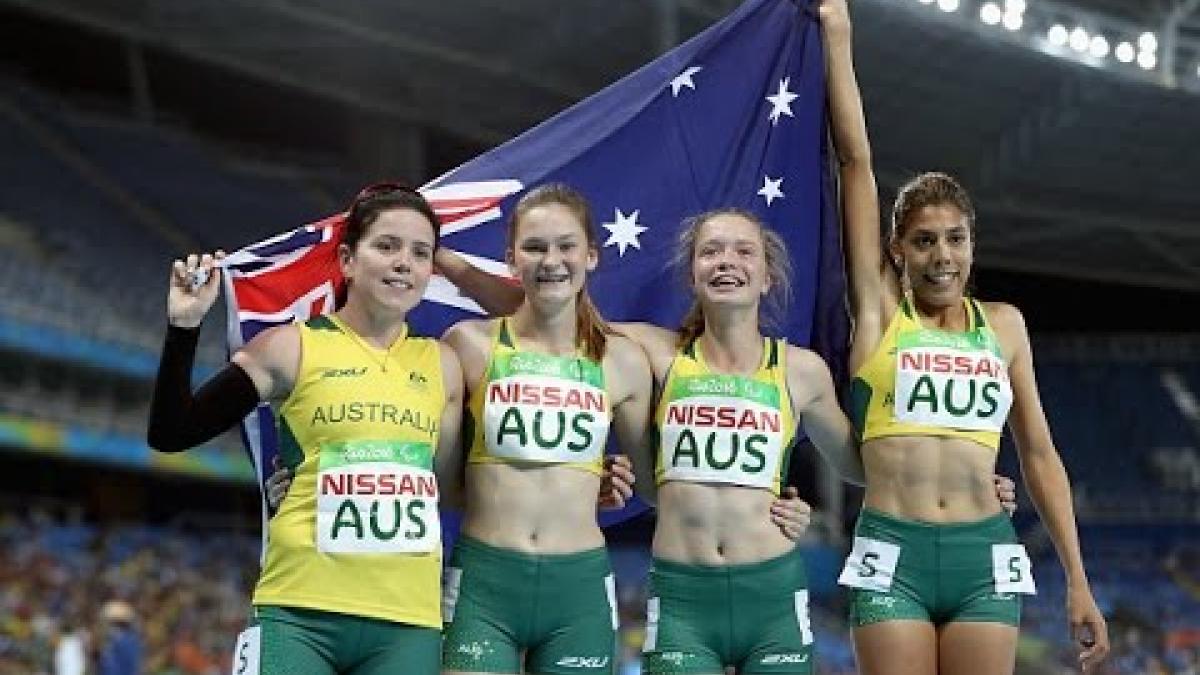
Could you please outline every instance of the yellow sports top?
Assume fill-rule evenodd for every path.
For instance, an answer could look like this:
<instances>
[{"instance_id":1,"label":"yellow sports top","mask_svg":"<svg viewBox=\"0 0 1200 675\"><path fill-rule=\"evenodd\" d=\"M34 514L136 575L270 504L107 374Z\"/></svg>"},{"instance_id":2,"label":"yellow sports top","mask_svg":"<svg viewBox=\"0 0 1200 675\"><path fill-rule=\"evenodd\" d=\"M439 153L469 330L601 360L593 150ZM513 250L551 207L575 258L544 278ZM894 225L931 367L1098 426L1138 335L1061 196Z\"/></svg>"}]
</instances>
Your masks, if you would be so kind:
<instances>
[{"instance_id":1,"label":"yellow sports top","mask_svg":"<svg viewBox=\"0 0 1200 675\"><path fill-rule=\"evenodd\" d=\"M600 475L611 416L611 406L601 364L581 355L557 356L521 350L510 332L507 320L501 317L496 323L488 366L482 379L469 398L465 437L471 440L467 463L515 463L560 464Z\"/></svg>"},{"instance_id":2,"label":"yellow sports top","mask_svg":"<svg viewBox=\"0 0 1200 675\"><path fill-rule=\"evenodd\" d=\"M314 317L300 326L302 356L294 389L277 411L281 461L295 472L292 486L269 524L264 566L253 597L254 604L310 608L440 629L441 538L438 511L438 487L432 469L445 397L439 350L436 341L403 335L387 350L376 349L334 316Z\"/></svg>"},{"instance_id":3,"label":"yellow sports top","mask_svg":"<svg viewBox=\"0 0 1200 675\"><path fill-rule=\"evenodd\" d=\"M768 489L779 495L781 482L786 472L796 428L796 424L786 380L787 342L763 337L763 358L757 370L748 376L714 373L709 369L695 339L674 357L655 415L655 426L659 437L656 476L657 484L672 480L729 484Z\"/></svg>"},{"instance_id":4,"label":"yellow sports top","mask_svg":"<svg viewBox=\"0 0 1200 675\"><path fill-rule=\"evenodd\" d=\"M862 442L889 436L929 436L963 438L996 450L1012 402L1012 391L1007 369L995 333L989 325L982 305L974 299L963 298L970 324L964 333L923 328L910 300L906 297L900 304L877 349L855 375L851 388L850 404L852 421Z\"/></svg>"}]
</instances>

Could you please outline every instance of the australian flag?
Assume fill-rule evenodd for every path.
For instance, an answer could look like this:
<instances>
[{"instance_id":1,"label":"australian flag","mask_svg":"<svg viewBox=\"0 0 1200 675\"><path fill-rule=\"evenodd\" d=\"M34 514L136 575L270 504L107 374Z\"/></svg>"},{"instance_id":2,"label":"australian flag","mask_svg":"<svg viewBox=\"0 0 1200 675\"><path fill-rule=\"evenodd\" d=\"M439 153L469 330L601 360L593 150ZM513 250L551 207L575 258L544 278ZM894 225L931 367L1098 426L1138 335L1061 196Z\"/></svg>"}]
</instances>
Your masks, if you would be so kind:
<instances>
[{"instance_id":1,"label":"australian flag","mask_svg":"<svg viewBox=\"0 0 1200 675\"><path fill-rule=\"evenodd\" d=\"M588 277L591 294L605 318L621 321L640 320L675 327L690 301L688 291L668 263L683 218L721 206L752 210L784 237L793 260L795 293L779 331L793 343L817 349L837 372L843 360L848 324L844 309L844 281L827 147L823 51L814 0L748 0L729 16L648 65L505 144L432 181L421 189L442 219L442 244L464 253L473 264L498 274L508 274L503 262L506 214L525 189L549 182L564 182L582 191L591 203L602 249L600 266ZM244 249L226 259L230 347L235 350L262 328L332 310L340 280L334 254L342 220L340 214ZM434 277L423 303L410 315L415 331L434 336L456 321L482 311L444 278ZM269 474L275 452L274 419L266 406L245 422L246 439L260 477Z\"/></svg>"}]
</instances>

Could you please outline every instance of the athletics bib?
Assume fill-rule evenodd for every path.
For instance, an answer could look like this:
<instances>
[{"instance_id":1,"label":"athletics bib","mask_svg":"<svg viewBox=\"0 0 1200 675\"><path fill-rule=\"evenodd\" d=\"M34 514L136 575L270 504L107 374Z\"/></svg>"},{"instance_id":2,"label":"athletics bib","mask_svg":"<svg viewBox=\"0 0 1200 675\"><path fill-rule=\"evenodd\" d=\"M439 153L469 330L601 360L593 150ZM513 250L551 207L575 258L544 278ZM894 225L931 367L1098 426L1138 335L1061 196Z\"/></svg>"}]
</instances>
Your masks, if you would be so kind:
<instances>
[{"instance_id":1,"label":"athletics bib","mask_svg":"<svg viewBox=\"0 0 1200 675\"><path fill-rule=\"evenodd\" d=\"M668 400L662 422L659 463L665 480L725 483L769 489L773 489L782 460L785 433L780 407L780 392L774 384L737 376L721 375L678 376L664 395Z\"/></svg>"},{"instance_id":2,"label":"athletics bib","mask_svg":"<svg viewBox=\"0 0 1200 675\"><path fill-rule=\"evenodd\" d=\"M905 422L947 428L1001 432L1013 400L1006 366L990 333L976 332L961 335L929 330L907 331L898 336L894 412L896 419Z\"/></svg>"},{"instance_id":3,"label":"athletics bib","mask_svg":"<svg viewBox=\"0 0 1200 675\"><path fill-rule=\"evenodd\" d=\"M317 495L317 549L323 553L365 554L394 553L426 553L434 551L440 544L440 521L438 515L438 486L432 467L432 448L429 444L374 440L323 445L320 449Z\"/></svg>"},{"instance_id":4,"label":"athletics bib","mask_svg":"<svg viewBox=\"0 0 1200 675\"><path fill-rule=\"evenodd\" d=\"M494 358L485 392L482 412L486 447L492 456L515 460L546 463L585 462L598 460L604 452L610 420L601 367L588 359L518 352L497 354Z\"/></svg>"}]
</instances>

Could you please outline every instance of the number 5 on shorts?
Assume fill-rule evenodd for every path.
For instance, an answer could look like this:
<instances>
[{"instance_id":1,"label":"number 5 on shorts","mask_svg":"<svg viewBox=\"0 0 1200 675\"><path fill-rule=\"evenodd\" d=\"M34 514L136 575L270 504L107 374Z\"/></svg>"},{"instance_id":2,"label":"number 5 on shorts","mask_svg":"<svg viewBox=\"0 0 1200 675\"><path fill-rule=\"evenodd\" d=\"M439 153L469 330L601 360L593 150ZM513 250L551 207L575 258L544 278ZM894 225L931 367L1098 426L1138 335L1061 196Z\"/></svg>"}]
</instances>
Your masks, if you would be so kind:
<instances>
[{"instance_id":1,"label":"number 5 on shorts","mask_svg":"<svg viewBox=\"0 0 1200 675\"><path fill-rule=\"evenodd\" d=\"M881 592L889 592L899 559L900 547L894 544L865 537L855 537L852 550L847 559L838 581L841 585L856 588Z\"/></svg>"},{"instance_id":2,"label":"number 5 on shorts","mask_svg":"<svg viewBox=\"0 0 1200 675\"><path fill-rule=\"evenodd\" d=\"M994 544L992 548L993 558L993 574L996 593L1008 593L1035 594L1036 590L1031 569L1031 563L1023 544Z\"/></svg>"},{"instance_id":3,"label":"number 5 on shorts","mask_svg":"<svg viewBox=\"0 0 1200 675\"><path fill-rule=\"evenodd\" d=\"M237 640L232 661L232 675L259 675L260 671L261 626L253 626L240 633Z\"/></svg>"}]
</instances>

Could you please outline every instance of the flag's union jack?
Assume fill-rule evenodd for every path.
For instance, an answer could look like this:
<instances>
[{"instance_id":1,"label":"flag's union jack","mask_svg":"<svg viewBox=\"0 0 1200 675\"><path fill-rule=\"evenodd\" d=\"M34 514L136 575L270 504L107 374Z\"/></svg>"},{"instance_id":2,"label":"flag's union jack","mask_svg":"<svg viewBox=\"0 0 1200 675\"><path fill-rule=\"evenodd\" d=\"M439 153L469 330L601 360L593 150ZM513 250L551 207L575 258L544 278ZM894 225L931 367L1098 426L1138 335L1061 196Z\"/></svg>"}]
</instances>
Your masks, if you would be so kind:
<instances>
[{"instance_id":1,"label":"flag's union jack","mask_svg":"<svg viewBox=\"0 0 1200 675\"><path fill-rule=\"evenodd\" d=\"M552 181L565 182L581 190L591 202L603 259L587 283L599 308L609 319L650 321L674 326L690 300L669 264L679 223L686 216L717 207L738 207L755 212L785 237L796 269L793 299L778 331L796 343L818 349L837 370L846 336L841 259L827 157L823 54L812 0L748 0L727 18L634 73L522 135L431 182L422 189L442 220L442 243L463 253L474 264L503 275L504 215L525 188ZM227 258L231 348L237 348L264 327L331 310L341 280L335 258L340 215L241 250ZM435 276L423 302L409 317L415 331L433 335L479 308L444 279ZM274 420L265 407L246 421L247 440L261 477L274 454Z\"/></svg>"}]
</instances>

